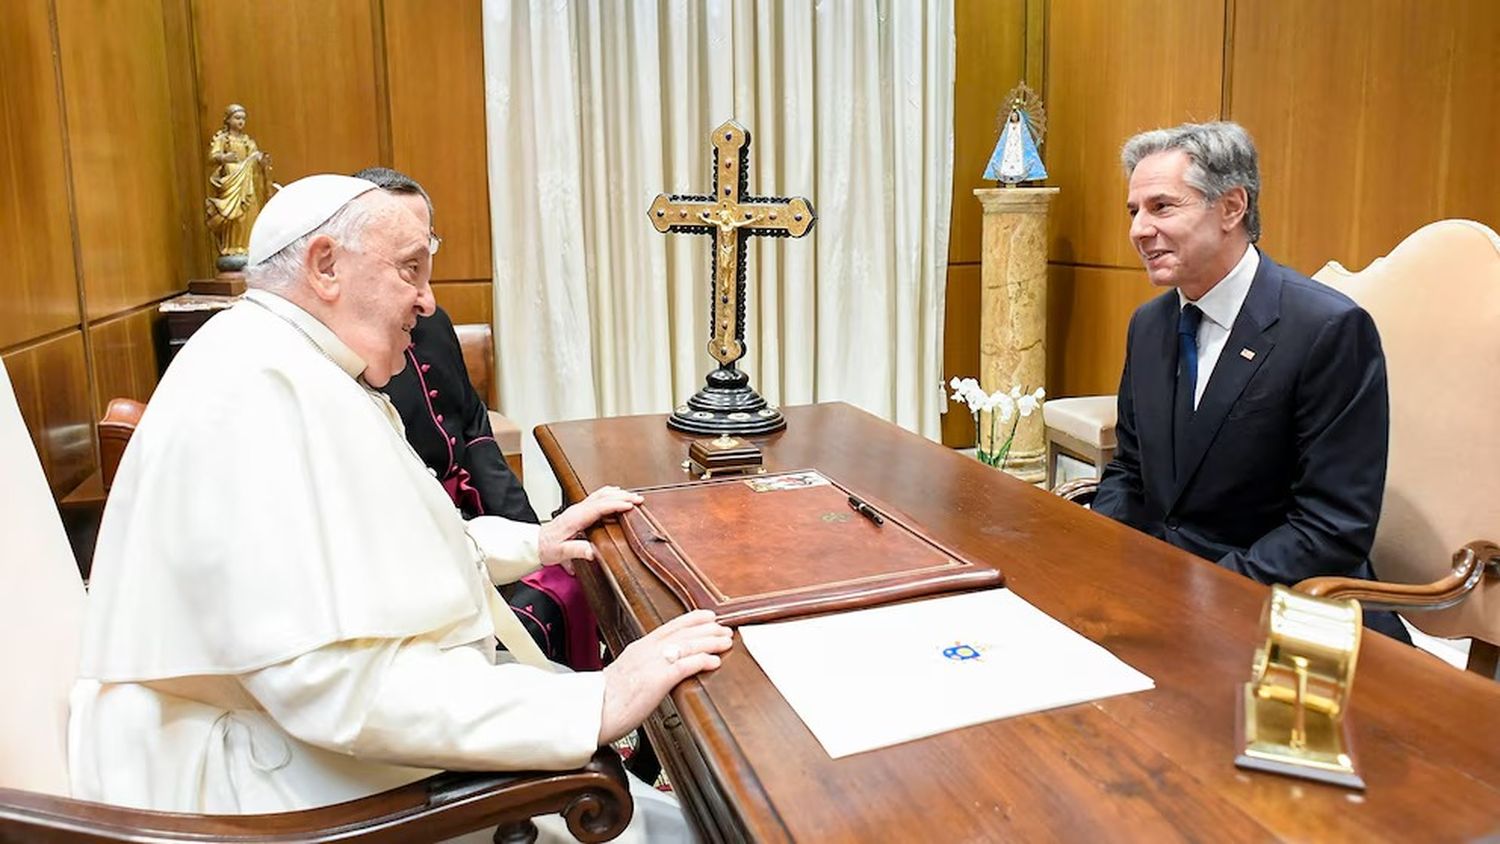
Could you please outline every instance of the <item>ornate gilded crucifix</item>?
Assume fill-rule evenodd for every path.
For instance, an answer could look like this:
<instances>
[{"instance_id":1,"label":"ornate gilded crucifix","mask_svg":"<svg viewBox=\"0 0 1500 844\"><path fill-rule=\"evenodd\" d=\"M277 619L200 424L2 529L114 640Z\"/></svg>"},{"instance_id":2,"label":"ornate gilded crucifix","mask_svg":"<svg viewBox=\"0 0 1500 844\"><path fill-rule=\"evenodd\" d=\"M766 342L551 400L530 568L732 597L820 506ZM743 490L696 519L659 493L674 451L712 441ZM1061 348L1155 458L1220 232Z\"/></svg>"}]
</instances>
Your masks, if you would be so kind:
<instances>
[{"instance_id":1,"label":"ornate gilded crucifix","mask_svg":"<svg viewBox=\"0 0 1500 844\"><path fill-rule=\"evenodd\" d=\"M707 195L658 195L647 213L658 232L679 232L712 235L710 328L708 350L719 366L709 373L706 386L673 413L667 423L674 429L697 433L766 434L785 428L785 420L777 409L769 406L748 383L748 377L735 366L744 353L746 246L750 236L802 237L815 223L815 212L806 198L760 197L749 195L747 170L749 157L750 132L731 119L714 130L711 139L713 150L712 192Z\"/></svg>"}]
</instances>

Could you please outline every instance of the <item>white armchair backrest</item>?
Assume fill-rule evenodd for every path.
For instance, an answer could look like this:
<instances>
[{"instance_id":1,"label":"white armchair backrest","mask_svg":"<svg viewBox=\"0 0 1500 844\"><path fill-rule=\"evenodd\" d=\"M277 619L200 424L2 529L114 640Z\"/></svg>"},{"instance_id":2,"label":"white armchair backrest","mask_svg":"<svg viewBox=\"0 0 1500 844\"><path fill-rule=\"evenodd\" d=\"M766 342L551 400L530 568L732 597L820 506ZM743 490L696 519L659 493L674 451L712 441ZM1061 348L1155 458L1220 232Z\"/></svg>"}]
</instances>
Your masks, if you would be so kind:
<instances>
[{"instance_id":1,"label":"white armchair backrest","mask_svg":"<svg viewBox=\"0 0 1500 844\"><path fill-rule=\"evenodd\" d=\"M85 602L85 590L34 446L20 413L9 376L0 360L0 644L0 773L0 786L67 796L69 792L66 747L69 692L76 676Z\"/></svg>"},{"instance_id":2,"label":"white armchair backrest","mask_svg":"<svg viewBox=\"0 0 1500 844\"><path fill-rule=\"evenodd\" d=\"M1449 220L1426 225L1402 241L1390 254L1355 274L1332 262L1313 276L1350 296L1374 317L1387 361L1392 412L1386 492L1371 561L1380 579L1393 582L1432 582L1448 572L1451 555L1465 543L1477 539L1500 541L1500 391L1494 384L1500 368L1500 238L1488 227L1471 221ZM1407 620L1430 634L1449 637L1472 636L1500 644L1500 585L1489 578L1460 605L1444 611L1405 613Z\"/></svg>"}]
</instances>

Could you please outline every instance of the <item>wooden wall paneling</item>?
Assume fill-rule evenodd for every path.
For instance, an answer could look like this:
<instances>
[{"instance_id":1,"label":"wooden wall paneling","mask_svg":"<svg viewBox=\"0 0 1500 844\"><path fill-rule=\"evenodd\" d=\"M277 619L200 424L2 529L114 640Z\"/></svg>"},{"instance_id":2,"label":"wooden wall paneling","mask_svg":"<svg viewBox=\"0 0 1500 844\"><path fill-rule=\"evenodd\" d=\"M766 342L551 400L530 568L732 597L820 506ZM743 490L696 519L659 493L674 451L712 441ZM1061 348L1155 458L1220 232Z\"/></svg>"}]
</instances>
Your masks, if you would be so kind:
<instances>
[{"instance_id":1,"label":"wooden wall paneling","mask_svg":"<svg viewBox=\"0 0 1500 844\"><path fill-rule=\"evenodd\" d=\"M434 294L438 304L448 313L454 324L479 323L491 323L493 315L492 284L489 280L464 282L441 282L433 285Z\"/></svg>"},{"instance_id":2,"label":"wooden wall paneling","mask_svg":"<svg viewBox=\"0 0 1500 844\"><path fill-rule=\"evenodd\" d=\"M0 3L0 159L0 243L5 244L6 268L1 281L5 294L0 302L0 349L77 324L80 320L61 115L48 4L42 0Z\"/></svg>"},{"instance_id":3,"label":"wooden wall paneling","mask_svg":"<svg viewBox=\"0 0 1500 844\"><path fill-rule=\"evenodd\" d=\"M980 353L979 347L981 284L981 264L950 264L947 274L944 332L943 379L945 394L952 395L946 386L953 377L979 377ZM941 421L941 440L944 445L955 448L966 448L974 445L974 431L972 421L964 406L950 403Z\"/></svg>"},{"instance_id":4,"label":"wooden wall paneling","mask_svg":"<svg viewBox=\"0 0 1500 844\"><path fill-rule=\"evenodd\" d=\"M181 273L181 218L172 132L173 125L163 20L157 4L144 15L140 3L129 0L103 0L91 3L57 3L56 10L61 72L85 308L91 320L165 297L185 286Z\"/></svg>"},{"instance_id":5,"label":"wooden wall paneling","mask_svg":"<svg viewBox=\"0 0 1500 844\"><path fill-rule=\"evenodd\" d=\"M481 4L476 0L450 0L438 4L421 0L385 0L383 7L393 166L418 180L430 194L435 207L434 229L443 237L442 251L434 267L436 280L491 278L493 274L488 187Z\"/></svg>"},{"instance_id":6,"label":"wooden wall paneling","mask_svg":"<svg viewBox=\"0 0 1500 844\"><path fill-rule=\"evenodd\" d=\"M1415 228L1446 216L1500 217L1500 195L1472 174L1492 170L1499 146L1495 140L1500 97L1494 80L1500 72L1500 6L1479 0L1433 3L1411 0L1312 3L1274 0L1238 4L1230 113L1255 135L1262 155L1264 247L1282 261L1309 273L1331 258L1356 268L1385 253Z\"/></svg>"},{"instance_id":7,"label":"wooden wall paneling","mask_svg":"<svg viewBox=\"0 0 1500 844\"><path fill-rule=\"evenodd\" d=\"M943 345L944 382L954 377L978 377L979 358L979 284L982 235L982 209L972 190L993 185L981 177L998 136L999 113L1005 93L1026 73L1028 0L958 0L955 5L954 165ZM942 418L941 441L952 448L973 446L973 428L962 406L954 406Z\"/></svg>"},{"instance_id":8,"label":"wooden wall paneling","mask_svg":"<svg viewBox=\"0 0 1500 844\"><path fill-rule=\"evenodd\" d=\"M1025 72L1028 86L1039 93L1044 91L1045 83L1047 26L1047 10L1048 0L1026 0L1025 37L1026 41L1025 64Z\"/></svg>"},{"instance_id":9,"label":"wooden wall paneling","mask_svg":"<svg viewBox=\"0 0 1500 844\"><path fill-rule=\"evenodd\" d=\"M1138 306L1163 292L1147 280L1143 269L1100 268L1053 264L1049 268L1048 313L1048 359L1047 390L1053 397L1112 394L1117 391L1124 360L1129 318Z\"/></svg>"},{"instance_id":10,"label":"wooden wall paneling","mask_svg":"<svg viewBox=\"0 0 1500 844\"><path fill-rule=\"evenodd\" d=\"M95 419L89 395L89 383L82 332L73 330L39 343L14 350L4 356L4 364L11 378L21 413L34 442L53 495L58 498L70 491L91 474L96 466L93 430Z\"/></svg>"},{"instance_id":11,"label":"wooden wall paneling","mask_svg":"<svg viewBox=\"0 0 1500 844\"><path fill-rule=\"evenodd\" d=\"M101 417L112 398L129 398L144 402L148 401L161 375L160 339L164 328L164 318L154 304L125 315L92 325L89 329L94 378L96 388L95 419Z\"/></svg>"},{"instance_id":12,"label":"wooden wall paneling","mask_svg":"<svg viewBox=\"0 0 1500 844\"><path fill-rule=\"evenodd\" d=\"M1500 73L1500 5L1486 0L1469 0L1457 5L1453 14L1456 39L1451 53L1453 69L1446 99L1444 115L1451 124L1440 128L1452 139L1445 165L1437 175L1441 183L1440 208L1442 216L1474 219L1500 231L1500 190L1496 189L1494 175L1500 156Z\"/></svg>"},{"instance_id":13,"label":"wooden wall paneling","mask_svg":"<svg viewBox=\"0 0 1500 844\"><path fill-rule=\"evenodd\" d=\"M1000 114L1005 94L1024 77L1026 62L1027 0L958 0L955 6L954 155L954 167L949 252L949 263L980 262L982 237L982 209L972 190L995 185L981 177L998 138Z\"/></svg>"},{"instance_id":14,"label":"wooden wall paneling","mask_svg":"<svg viewBox=\"0 0 1500 844\"><path fill-rule=\"evenodd\" d=\"M208 140L212 132L205 134L201 128L190 0L161 0L164 25L175 167L177 174L180 238L181 242L180 265L182 279L209 278L216 273L212 243L205 221L204 202L208 194L208 178L211 169L207 157Z\"/></svg>"},{"instance_id":15,"label":"wooden wall paneling","mask_svg":"<svg viewBox=\"0 0 1500 844\"><path fill-rule=\"evenodd\" d=\"M1091 0L1052 0L1047 15L1047 64L1044 94L1049 120L1045 160L1051 184L1062 188L1051 210L1049 258L1057 262L1126 267L1139 263L1128 241L1125 211L1126 185L1119 163L1119 148L1129 136L1144 129L1219 118L1223 67L1225 0L1120 0L1114 3Z\"/></svg>"},{"instance_id":16,"label":"wooden wall paneling","mask_svg":"<svg viewBox=\"0 0 1500 844\"><path fill-rule=\"evenodd\" d=\"M249 3L194 0L191 7L197 65L202 149L206 150L211 134L222 126L224 109L232 101L247 108L248 132L272 159L272 179L283 184L315 172L349 173L381 162L374 19L371 0L326 0L292 3Z\"/></svg>"}]
</instances>

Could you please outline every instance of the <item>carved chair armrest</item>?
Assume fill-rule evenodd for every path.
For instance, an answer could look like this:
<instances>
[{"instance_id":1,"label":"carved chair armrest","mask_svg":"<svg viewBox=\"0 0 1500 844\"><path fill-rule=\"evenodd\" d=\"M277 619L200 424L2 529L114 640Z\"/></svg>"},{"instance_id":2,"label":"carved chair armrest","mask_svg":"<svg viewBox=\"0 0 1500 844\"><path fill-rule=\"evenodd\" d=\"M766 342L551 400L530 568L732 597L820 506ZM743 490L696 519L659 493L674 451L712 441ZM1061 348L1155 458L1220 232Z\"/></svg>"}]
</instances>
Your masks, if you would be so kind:
<instances>
[{"instance_id":1,"label":"carved chair armrest","mask_svg":"<svg viewBox=\"0 0 1500 844\"><path fill-rule=\"evenodd\" d=\"M1309 595L1330 598L1353 598L1365 603L1400 611L1444 609L1461 602L1479 583L1487 573L1493 577L1500 577L1500 546L1488 541L1476 540L1467 544L1454 553L1451 573L1436 581L1425 584L1389 583L1342 577L1316 577L1299 582L1294 588Z\"/></svg>"},{"instance_id":2,"label":"carved chair armrest","mask_svg":"<svg viewBox=\"0 0 1500 844\"><path fill-rule=\"evenodd\" d=\"M107 491L111 485L124 451L145 409L145 403L126 398L114 398L109 402L105 414L98 424L101 460L101 477L103 489Z\"/></svg>"},{"instance_id":3,"label":"carved chair armrest","mask_svg":"<svg viewBox=\"0 0 1500 844\"><path fill-rule=\"evenodd\" d=\"M1054 494L1068 501L1084 506L1090 505L1096 495L1099 483L1097 479L1091 478L1080 478L1060 484L1053 489Z\"/></svg>"},{"instance_id":4,"label":"carved chair armrest","mask_svg":"<svg viewBox=\"0 0 1500 844\"><path fill-rule=\"evenodd\" d=\"M607 841L619 835L631 820L633 805L622 764L614 751L602 747L584 767L570 772L531 772L518 774L448 773L347 803L296 812L256 815L198 815L135 810L37 793L0 788L0 842L130 842L142 844L212 840L222 842L382 842L438 841L499 825L498 841L526 841L536 834L528 819L538 815L562 813L572 834L583 842Z\"/></svg>"}]
</instances>

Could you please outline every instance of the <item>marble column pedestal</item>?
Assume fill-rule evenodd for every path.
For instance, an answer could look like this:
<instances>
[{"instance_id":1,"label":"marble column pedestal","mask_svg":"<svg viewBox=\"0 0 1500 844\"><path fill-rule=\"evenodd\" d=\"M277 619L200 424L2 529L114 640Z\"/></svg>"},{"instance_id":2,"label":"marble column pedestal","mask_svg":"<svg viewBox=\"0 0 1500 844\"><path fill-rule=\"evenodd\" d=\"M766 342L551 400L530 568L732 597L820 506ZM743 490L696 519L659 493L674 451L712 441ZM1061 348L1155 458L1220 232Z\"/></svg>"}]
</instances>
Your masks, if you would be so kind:
<instances>
[{"instance_id":1,"label":"marble column pedestal","mask_svg":"<svg viewBox=\"0 0 1500 844\"><path fill-rule=\"evenodd\" d=\"M974 191L983 207L983 232L981 282L980 381L985 391L1008 390L1018 384L1027 394L1044 385L1046 369L1047 211L1059 188L981 188ZM1041 412L1020 420L1007 464L1007 472L1030 483L1041 483L1045 477L1045 435ZM981 447L991 451L989 430L981 430ZM1009 423L998 426L996 437L1001 443L1009 431Z\"/></svg>"}]
</instances>

